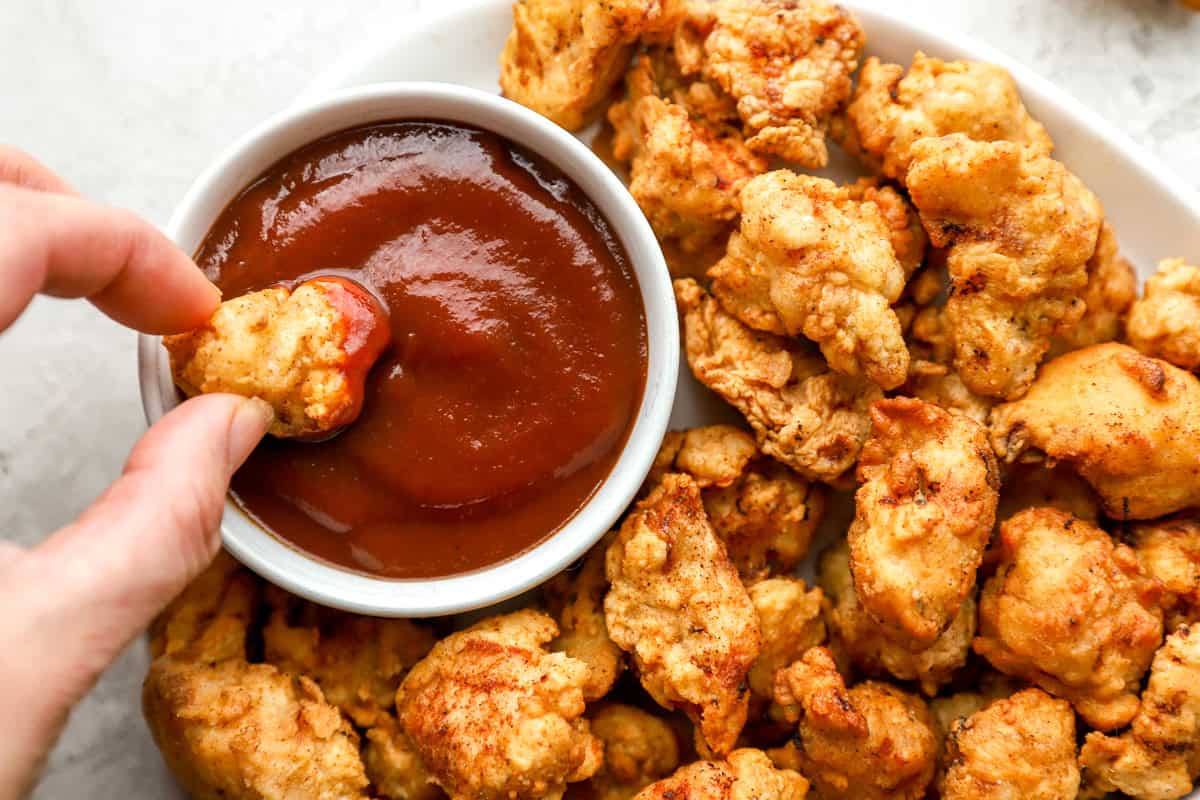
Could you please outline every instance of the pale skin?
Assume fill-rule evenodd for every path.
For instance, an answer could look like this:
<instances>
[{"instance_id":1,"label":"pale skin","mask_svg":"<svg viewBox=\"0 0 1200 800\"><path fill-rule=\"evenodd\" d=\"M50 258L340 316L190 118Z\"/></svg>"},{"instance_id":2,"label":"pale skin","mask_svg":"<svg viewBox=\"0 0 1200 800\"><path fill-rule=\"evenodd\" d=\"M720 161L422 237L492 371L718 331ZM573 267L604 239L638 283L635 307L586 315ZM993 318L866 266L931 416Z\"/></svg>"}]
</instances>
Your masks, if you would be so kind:
<instances>
[{"instance_id":1,"label":"pale skin","mask_svg":"<svg viewBox=\"0 0 1200 800\"><path fill-rule=\"evenodd\" d=\"M0 541L0 716L6 731L0 739L0 800L22 798L31 788L70 711L111 662L147 626L156 613L211 561L219 547L219 523L229 478L263 436L273 416L267 404L231 395L209 395L189 400L157 422L135 445L120 476L78 519L29 549ZM219 304L220 294L190 259L155 228L132 214L82 199L58 176L23 152L0 145L0 330L9 327L36 294L86 299L119 324L151 334L179 333L205 321Z\"/></svg>"}]
</instances>

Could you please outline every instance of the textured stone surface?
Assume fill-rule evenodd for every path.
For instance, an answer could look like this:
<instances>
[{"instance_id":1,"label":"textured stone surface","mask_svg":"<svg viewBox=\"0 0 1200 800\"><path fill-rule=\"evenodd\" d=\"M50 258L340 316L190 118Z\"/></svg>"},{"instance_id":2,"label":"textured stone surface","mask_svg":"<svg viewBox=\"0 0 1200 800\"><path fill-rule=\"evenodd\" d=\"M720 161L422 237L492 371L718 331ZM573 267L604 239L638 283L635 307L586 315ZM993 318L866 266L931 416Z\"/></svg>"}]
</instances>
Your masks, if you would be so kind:
<instances>
[{"instance_id":1,"label":"textured stone surface","mask_svg":"<svg viewBox=\"0 0 1200 800\"><path fill-rule=\"evenodd\" d=\"M297 0L284 4L259 0L210 0L206 3L50 0L36 3L6 2L0 25L0 139L31 150L88 196L128 207L162 225L194 175L230 140L288 101L326 64L392 26L404 26L429 0ZM77 514L119 471L124 455L143 427L135 380L134 338L83 304L39 299L0 341L0 374L5 375L0 416L0 536L28 545ZM967 32L1011 54L1082 100L1153 152L1193 185L1200 185L1200 85L1195 81L1200 14L1190 15L1171 0L1023 0L1003 4L988 0L908 0L901 5L949 30ZM123 656L76 712L35 796L39 800L86 796L94 800L178 797L139 718L138 693L146 658L139 643Z\"/></svg>"}]
</instances>

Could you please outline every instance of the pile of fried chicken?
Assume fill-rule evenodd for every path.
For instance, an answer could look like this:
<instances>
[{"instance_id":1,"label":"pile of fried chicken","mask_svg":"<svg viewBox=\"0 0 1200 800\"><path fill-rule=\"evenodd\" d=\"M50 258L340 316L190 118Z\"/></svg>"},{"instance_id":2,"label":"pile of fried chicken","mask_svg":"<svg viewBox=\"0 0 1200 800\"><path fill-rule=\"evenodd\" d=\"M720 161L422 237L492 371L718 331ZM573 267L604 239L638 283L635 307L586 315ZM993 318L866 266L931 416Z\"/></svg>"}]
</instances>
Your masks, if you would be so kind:
<instances>
[{"instance_id":1,"label":"pile of fried chicken","mask_svg":"<svg viewBox=\"0 0 1200 800\"><path fill-rule=\"evenodd\" d=\"M152 632L153 663L144 688L145 716L171 768L195 798L459 800L742 800L980 798L1183 798L1200 775L1200 513L1200 267L1167 258L1141 294L1096 196L1053 155L1053 144L1001 67L915 55L910 67L861 58L866 36L851 13L820 0L523 0L502 58L503 92L572 130L606 116L612 156L626 169L631 190L670 255L688 362L695 377L744 416L746 428L718 425L668 433L638 501L617 529L522 608L471 624L364 618L316 606L268 586L224 555L163 614ZM854 515L847 531L818 553L809 551L830 499L852 490ZM830 138L875 175L845 186L801 172L826 165ZM794 576L810 554L816 562L816 586Z\"/></svg>"}]
</instances>

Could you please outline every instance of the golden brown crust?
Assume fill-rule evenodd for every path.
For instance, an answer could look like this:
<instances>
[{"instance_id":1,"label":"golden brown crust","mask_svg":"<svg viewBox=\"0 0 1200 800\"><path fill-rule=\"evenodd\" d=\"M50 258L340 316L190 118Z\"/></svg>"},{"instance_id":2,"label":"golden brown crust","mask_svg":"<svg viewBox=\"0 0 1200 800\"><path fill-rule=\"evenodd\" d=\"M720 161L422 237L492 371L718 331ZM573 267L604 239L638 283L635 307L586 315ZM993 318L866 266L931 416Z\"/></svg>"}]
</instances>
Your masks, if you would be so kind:
<instances>
[{"instance_id":1,"label":"golden brown crust","mask_svg":"<svg viewBox=\"0 0 1200 800\"><path fill-rule=\"evenodd\" d=\"M1107 220L1101 227L1095 252L1087 264L1087 283L1081 296L1086 306L1083 316L1074 326L1052 339L1048 357L1053 358L1068 351L1092 345L1121 339L1125 326L1125 317L1137 297L1137 277L1131 264L1119 254L1115 232Z\"/></svg>"},{"instance_id":2,"label":"golden brown crust","mask_svg":"<svg viewBox=\"0 0 1200 800\"><path fill-rule=\"evenodd\" d=\"M1145 572L1163 585L1163 594L1159 604L1163 608L1165 629L1169 633L1184 625L1200 623L1200 519L1193 512L1179 516L1133 526L1128 533L1132 545Z\"/></svg>"},{"instance_id":3,"label":"golden brown crust","mask_svg":"<svg viewBox=\"0 0 1200 800\"><path fill-rule=\"evenodd\" d=\"M778 577L758 582L749 588L750 599L758 616L762 638L762 648L748 675L748 680L751 690L760 701L772 700L775 672L797 660L810 648L822 644L826 637L826 628L821 612L823 593L819 588L809 588L802 579L788 577Z\"/></svg>"},{"instance_id":4,"label":"golden brown crust","mask_svg":"<svg viewBox=\"0 0 1200 800\"><path fill-rule=\"evenodd\" d=\"M1160 261L1156 274L1147 280L1143 289L1143 295L1130 309L1127 330L1129 343L1144 354L1165 360L1181 368L1192 371L1200 370L1200 267L1189 265L1181 257Z\"/></svg>"},{"instance_id":5,"label":"golden brown crust","mask_svg":"<svg viewBox=\"0 0 1200 800\"><path fill-rule=\"evenodd\" d=\"M683 767L670 776L647 787L637 795L637 800L804 800L808 790L808 781L796 771L774 767L764 753L756 749L743 748L731 752L724 761L698 761Z\"/></svg>"},{"instance_id":6,"label":"golden brown crust","mask_svg":"<svg viewBox=\"0 0 1200 800\"><path fill-rule=\"evenodd\" d=\"M956 371L946 365L921 359L915 359L910 362L909 378L899 392L903 395L913 397L940 407L947 411L963 414L981 425L987 424L994 401L975 394L968 389ZM917 318L924 320L930 319L926 314Z\"/></svg>"},{"instance_id":7,"label":"golden brown crust","mask_svg":"<svg viewBox=\"0 0 1200 800\"><path fill-rule=\"evenodd\" d=\"M257 615L261 598L261 587L253 575L222 549L208 567L187 586L152 622L149 632L149 646L152 657L185 653L188 658L211 662L245 657L247 632Z\"/></svg>"},{"instance_id":8,"label":"golden brown crust","mask_svg":"<svg viewBox=\"0 0 1200 800\"><path fill-rule=\"evenodd\" d=\"M609 636L604 616L603 603L608 586L605 570L605 555L611 534L590 550L577 570L566 570L542 586L542 593L547 609L557 620L560 633L550 644L552 650L562 652L588 666L588 676L583 688L584 699L588 702L598 700L607 694L625 666L623 653Z\"/></svg>"},{"instance_id":9,"label":"golden brown crust","mask_svg":"<svg viewBox=\"0 0 1200 800\"><path fill-rule=\"evenodd\" d=\"M593 800L629 800L648 785L669 775L679 767L680 756L678 742L674 731L668 723L661 718L635 707L618 703L605 703L590 714L592 732L604 743L604 762L601 768L589 781Z\"/></svg>"},{"instance_id":10,"label":"golden brown crust","mask_svg":"<svg viewBox=\"0 0 1200 800\"><path fill-rule=\"evenodd\" d=\"M1008 466L1003 478L999 504L997 511L997 520L1002 521L1024 510L1037 507L1047 507L1054 508L1096 525L1100 517L1100 501L1089 485L1068 466L1060 463L1048 468L1044 462L1017 463Z\"/></svg>"},{"instance_id":11,"label":"golden brown crust","mask_svg":"<svg viewBox=\"0 0 1200 800\"><path fill-rule=\"evenodd\" d=\"M385 714L378 717L375 726L366 731L362 755L365 769L374 794L387 800L438 800L445 797L445 793L434 783L412 744L402 732L394 717Z\"/></svg>"},{"instance_id":12,"label":"golden brown crust","mask_svg":"<svg viewBox=\"0 0 1200 800\"><path fill-rule=\"evenodd\" d=\"M904 271L906 278L912 277L924 262L929 242L918 213L909 200L895 187L885 183L876 177L863 177L845 187L852 200L873 203L881 214L889 230L889 238L894 252Z\"/></svg>"}]
</instances>

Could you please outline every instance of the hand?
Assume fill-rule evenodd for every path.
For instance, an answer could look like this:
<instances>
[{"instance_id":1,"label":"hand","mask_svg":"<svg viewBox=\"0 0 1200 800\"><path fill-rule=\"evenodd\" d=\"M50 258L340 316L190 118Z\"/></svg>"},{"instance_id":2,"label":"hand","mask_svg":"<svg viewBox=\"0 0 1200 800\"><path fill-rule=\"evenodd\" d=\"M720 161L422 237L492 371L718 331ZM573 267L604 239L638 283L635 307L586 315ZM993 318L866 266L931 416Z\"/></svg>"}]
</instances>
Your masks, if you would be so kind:
<instances>
[{"instance_id":1,"label":"hand","mask_svg":"<svg viewBox=\"0 0 1200 800\"><path fill-rule=\"evenodd\" d=\"M71 710L120 651L149 624L154 615L211 561L219 546L218 528L230 476L260 440L272 419L267 404L230 395L210 395L188 401L159 421L133 448L121 476L80 518L30 550L0 542L0 718L6 727L0 741L0 799L17 798L27 791ZM59 297L85 297L115 321L155 335L186 330L207 321L221 297L192 261L152 226L131 214L82 200L54 174L21 152L0 148L0 331L12 323L37 292Z\"/></svg>"}]
</instances>

